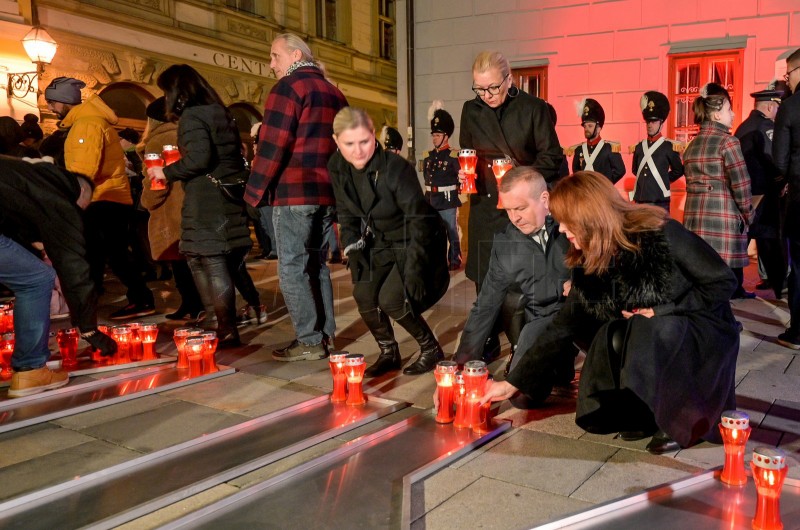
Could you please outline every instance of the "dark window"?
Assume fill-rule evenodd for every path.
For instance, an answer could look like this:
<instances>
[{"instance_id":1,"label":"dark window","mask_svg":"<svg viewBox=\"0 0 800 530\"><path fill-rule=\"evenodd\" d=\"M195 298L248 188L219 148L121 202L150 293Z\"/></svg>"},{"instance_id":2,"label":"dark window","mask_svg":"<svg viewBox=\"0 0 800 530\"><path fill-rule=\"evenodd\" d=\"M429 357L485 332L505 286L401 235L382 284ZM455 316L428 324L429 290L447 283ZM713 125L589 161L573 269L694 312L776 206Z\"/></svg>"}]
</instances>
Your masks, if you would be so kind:
<instances>
[{"instance_id":1,"label":"dark window","mask_svg":"<svg viewBox=\"0 0 800 530\"><path fill-rule=\"evenodd\" d=\"M378 0L379 6L378 15L378 24L379 50L381 58L392 60L396 60L395 41L395 0Z\"/></svg>"},{"instance_id":2,"label":"dark window","mask_svg":"<svg viewBox=\"0 0 800 530\"><path fill-rule=\"evenodd\" d=\"M537 67L532 67L512 69L512 74L514 82L519 89L529 94L547 100L547 66L539 66Z\"/></svg>"},{"instance_id":3,"label":"dark window","mask_svg":"<svg viewBox=\"0 0 800 530\"><path fill-rule=\"evenodd\" d=\"M733 129L741 122L742 58L742 49L728 52L715 52L674 55L670 56L670 81L669 94L672 111L668 126L668 135L681 142L688 142L696 136L699 126L694 123L693 104L703 86L709 82L718 83L727 89L731 97L735 117Z\"/></svg>"},{"instance_id":4,"label":"dark window","mask_svg":"<svg viewBox=\"0 0 800 530\"><path fill-rule=\"evenodd\" d=\"M316 14L317 36L334 41L338 41L337 26L337 12L335 0L316 0Z\"/></svg>"}]
</instances>

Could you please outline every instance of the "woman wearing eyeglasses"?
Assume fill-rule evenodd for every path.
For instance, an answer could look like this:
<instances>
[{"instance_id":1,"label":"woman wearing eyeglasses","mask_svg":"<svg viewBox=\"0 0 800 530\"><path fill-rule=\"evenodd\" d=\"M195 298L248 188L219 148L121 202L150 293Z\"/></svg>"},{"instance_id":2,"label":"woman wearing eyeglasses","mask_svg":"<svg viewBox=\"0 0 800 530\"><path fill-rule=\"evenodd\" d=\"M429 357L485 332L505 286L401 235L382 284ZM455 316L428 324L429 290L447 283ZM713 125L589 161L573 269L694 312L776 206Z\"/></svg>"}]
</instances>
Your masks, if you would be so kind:
<instances>
[{"instance_id":1,"label":"woman wearing eyeglasses","mask_svg":"<svg viewBox=\"0 0 800 530\"><path fill-rule=\"evenodd\" d=\"M504 230L509 222L506 212L498 207L498 189L492 166L493 159L510 157L516 166L533 166L550 184L557 179L563 155L546 102L522 91L514 85L508 60L499 52L485 51L477 55L472 68L473 82L472 89L477 97L464 103L461 116L459 143L461 149L475 149L478 157L477 174L477 193L469 196L470 204L468 227L468 256L465 275L475 283L478 291L488 269L494 235ZM485 348L489 361L494 355L491 350L499 347L494 333L494 344Z\"/></svg>"}]
</instances>

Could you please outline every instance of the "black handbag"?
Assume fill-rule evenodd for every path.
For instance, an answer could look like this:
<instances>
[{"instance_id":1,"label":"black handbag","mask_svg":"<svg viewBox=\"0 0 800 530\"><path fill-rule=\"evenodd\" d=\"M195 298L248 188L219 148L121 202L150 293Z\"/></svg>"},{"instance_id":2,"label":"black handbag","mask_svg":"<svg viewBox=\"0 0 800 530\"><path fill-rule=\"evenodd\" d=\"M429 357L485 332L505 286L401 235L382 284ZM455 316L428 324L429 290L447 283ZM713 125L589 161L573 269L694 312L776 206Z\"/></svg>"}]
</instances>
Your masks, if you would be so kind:
<instances>
[{"instance_id":1,"label":"black handbag","mask_svg":"<svg viewBox=\"0 0 800 530\"><path fill-rule=\"evenodd\" d=\"M215 185L220 191L225 199L238 205L244 205L244 196L249 174L245 174L239 173L234 176L223 179L218 179L209 173L207 176Z\"/></svg>"}]
</instances>

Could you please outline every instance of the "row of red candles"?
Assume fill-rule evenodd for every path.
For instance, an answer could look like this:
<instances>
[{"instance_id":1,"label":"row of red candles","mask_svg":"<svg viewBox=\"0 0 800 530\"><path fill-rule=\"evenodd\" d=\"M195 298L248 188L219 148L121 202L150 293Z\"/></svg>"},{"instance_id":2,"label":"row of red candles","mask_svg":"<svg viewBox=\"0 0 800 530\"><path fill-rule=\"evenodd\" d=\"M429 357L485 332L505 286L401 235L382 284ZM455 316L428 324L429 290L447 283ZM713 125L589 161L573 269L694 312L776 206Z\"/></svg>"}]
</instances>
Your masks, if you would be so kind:
<instances>
[{"instance_id":1,"label":"row of red candles","mask_svg":"<svg viewBox=\"0 0 800 530\"><path fill-rule=\"evenodd\" d=\"M218 342L217 334L213 331L207 331L201 328L184 327L176 329L173 333L173 337L178 353L178 359L176 367L179 370L189 370L188 377L194 377L219 371L215 359L215 354Z\"/></svg>"},{"instance_id":2,"label":"row of red candles","mask_svg":"<svg viewBox=\"0 0 800 530\"><path fill-rule=\"evenodd\" d=\"M450 361L442 361L437 364L434 373L437 384L437 392L439 405L436 417L436 422L444 424L453 423L455 428L471 428L475 433L483 434L490 431L489 410L492 403L480 404L488 377L488 367L484 361L470 361L465 364L463 371L457 371L457 363Z\"/></svg>"},{"instance_id":3,"label":"row of red candles","mask_svg":"<svg viewBox=\"0 0 800 530\"><path fill-rule=\"evenodd\" d=\"M757 493L756 512L751 526L757 530L781 530L783 526L780 515L780 495L788 470L786 463L786 454L783 450L772 447L756 447L753 452L750 466ZM749 424L749 416L744 412L733 410L723 412L719 428L724 444L725 462L719 478L725 484L735 487L743 487L748 480L744 462L745 447L752 430Z\"/></svg>"},{"instance_id":4,"label":"row of red candles","mask_svg":"<svg viewBox=\"0 0 800 530\"><path fill-rule=\"evenodd\" d=\"M364 356L360 354L349 354L346 352L331 352L329 359L329 364L333 378L333 391L331 397L331 401L335 403L345 403L348 405L361 405L367 402L363 393L363 379L366 366Z\"/></svg>"}]
</instances>

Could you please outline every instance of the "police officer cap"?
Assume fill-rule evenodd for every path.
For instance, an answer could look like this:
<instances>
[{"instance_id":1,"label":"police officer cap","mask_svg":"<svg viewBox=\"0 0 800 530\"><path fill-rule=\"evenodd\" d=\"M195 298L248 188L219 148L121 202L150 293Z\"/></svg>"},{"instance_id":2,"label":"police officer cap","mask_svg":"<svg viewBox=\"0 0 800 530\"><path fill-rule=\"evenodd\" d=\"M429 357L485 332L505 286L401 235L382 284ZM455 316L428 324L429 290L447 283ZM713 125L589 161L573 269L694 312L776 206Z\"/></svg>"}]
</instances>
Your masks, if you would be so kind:
<instances>
[{"instance_id":1,"label":"police officer cap","mask_svg":"<svg viewBox=\"0 0 800 530\"><path fill-rule=\"evenodd\" d=\"M604 127L605 114L603 109L599 102L591 98L587 98L581 102L578 110L582 125L588 121L596 122L599 127Z\"/></svg>"},{"instance_id":2,"label":"police officer cap","mask_svg":"<svg viewBox=\"0 0 800 530\"><path fill-rule=\"evenodd\" d=\"M384 136L383 140L384 148L387 149L402 150L403 145L403 141L402 137L397 129L388 126L384 128Z\"/></svg>"},{"instance_id":3,"label":"police officer cap","mask_svg":"<svg viewBox=\"0 0 800 530\"><path fill-rule=\"evenodd\" d=\"M438 109L434 111L432 119L430 121L431 133L441 133L446 134L449 138L454 133L454 122L451 115L445 109Z\"/></svg>"},{"instance_id":4,"label":"police officer cap","mask_svg":"<svg viewBox=\"0 0 800 530\"><path fill-rule=\"evenodd\" d=\"M657 91L646 91L640 101L640 106L642 110L642 114L645 121L651 121L655 120L666 121L668 115L670 111L670 105L667 96Z\"/></svg>"},{"instance_id":5,"label":"police officer cap","mask_svg":"<svg viewBox=\"0 0 800 530\"><path fill-rule=\"evenodd\" d=\"M756 102L763 101L774 101L780 103L788 94L788 85L783 81L774 80L767 85L767 87L763 90L751 93L750 96L753 97Z\"/></svg>"}]
</instances>

